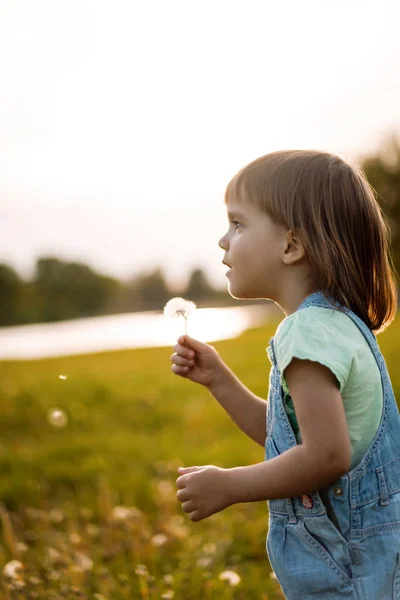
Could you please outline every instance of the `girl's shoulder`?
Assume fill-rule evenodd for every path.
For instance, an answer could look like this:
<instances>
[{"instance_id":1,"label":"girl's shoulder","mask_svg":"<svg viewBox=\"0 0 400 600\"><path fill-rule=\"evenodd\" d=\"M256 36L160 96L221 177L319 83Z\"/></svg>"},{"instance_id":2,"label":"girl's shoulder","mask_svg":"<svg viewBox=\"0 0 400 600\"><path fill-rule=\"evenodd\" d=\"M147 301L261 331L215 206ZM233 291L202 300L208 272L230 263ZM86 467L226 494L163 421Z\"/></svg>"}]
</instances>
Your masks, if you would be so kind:
<instances>
[{"instance_id":1,"label":"girl's shoulder","mask_svg":"<svg viewBox=\"0 0 400 600\"><path fill-rule=\"evenodd\" d=\"M335 308L329 308L317 306L310 306L296 311L282 320L278 326L275 335L275 342L278 343L283 340L286 336L292 336L297 335L303 337L305 334L307 337L319 339L322 334L323 338L327 335L338 339L343 338L343 342L347 343L352 340L357 341L364 338L362 333L350 317L344 312Z\"/></svg>"},{"instance_id":2,"label":"girl's shoulder","mask_svg":"<svg viewBox=\"0 0 400 600\"><path fill-rule=\"evenodd\" d=\"M340 389L342 390L348 377L353 364L371 353L362 332L347 314L337 309L314 306L310 306L299 310L285 318L279 325L274 336L274 345L279 371L283 374L293 357L318 362L326 366L334 373L340 384Z\"/></svg>"}]
</instances>

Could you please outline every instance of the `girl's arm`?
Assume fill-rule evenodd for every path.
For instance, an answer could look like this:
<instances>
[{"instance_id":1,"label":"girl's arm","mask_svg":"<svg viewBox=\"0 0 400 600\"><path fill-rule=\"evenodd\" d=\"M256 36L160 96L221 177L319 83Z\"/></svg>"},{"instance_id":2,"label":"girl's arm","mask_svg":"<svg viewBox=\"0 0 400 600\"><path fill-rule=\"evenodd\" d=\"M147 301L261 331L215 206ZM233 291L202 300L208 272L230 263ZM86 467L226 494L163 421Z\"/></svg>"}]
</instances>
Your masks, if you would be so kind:
<instances>
[{"instance_id":1,"label":"girl's arm","mask_svg":"<svg viewBox=\"0 0 400 600\"><path fill-rule=\"evenodd\" d=\"M301 433L303 442L278 456L259 464L228 469L222 469L213 466L195 467L179 470L183 475L177 479L178 490L178 499L183 503L182 507L185 512L190 512L191 520L198 521L235 503L292 497L307 493L311 493L333 483L351 468L351 449L345 412L337 381L330 370L318 363L306 360L293 359L285 371L285 377L290 391Z\"/></svg>"},{"instance_id":2,"label":"girl's arm","mask_svg":"<svg viewBox=\"0 0 400 600\"><path fill-rule=\"evenodd\" d=\"M246 498L235 502L292 497L307 493L311 493L334 482L350 469L351 457L351 448L346 417L341 396L336 378L328 368L316 362L294 358L285 371L285 377L293 402L302 437L302 444L290 449L279 456L262 464L231 469L232 481L235 491L235 496Z\"/></svg>"},{"instance_id":3,"label":"girl's arm","mask_svg":"<svg viewBox=\"0 0 400 600\"><path fill-rule=\"evenodd\" d=\"M257 443L264 447L266 436L266 416L267 402L253 393L242 383L225 363L222 363L221 372L214 382L207 388L242 431Z\"/></svg>"}]
</instances>

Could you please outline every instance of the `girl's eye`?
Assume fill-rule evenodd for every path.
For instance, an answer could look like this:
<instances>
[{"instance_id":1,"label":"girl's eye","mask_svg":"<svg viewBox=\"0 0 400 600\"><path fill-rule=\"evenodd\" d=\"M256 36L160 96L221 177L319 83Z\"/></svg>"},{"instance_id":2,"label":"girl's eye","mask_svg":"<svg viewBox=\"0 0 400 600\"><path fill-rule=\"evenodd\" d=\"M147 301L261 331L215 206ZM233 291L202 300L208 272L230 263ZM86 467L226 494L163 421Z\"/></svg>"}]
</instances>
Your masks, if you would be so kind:
<instances>
[{"instance_id":1,"label":"girl's eye","mask_svg":"<svg viewBox=\"0 0 400 600\"><path fill-rule=\"evenodd\" d=\"M235 228L234 226L234 229L237 229L240 224L238 221L234 220L232 220L231 223L234 224Z\"/></svg>"}]
</instances>

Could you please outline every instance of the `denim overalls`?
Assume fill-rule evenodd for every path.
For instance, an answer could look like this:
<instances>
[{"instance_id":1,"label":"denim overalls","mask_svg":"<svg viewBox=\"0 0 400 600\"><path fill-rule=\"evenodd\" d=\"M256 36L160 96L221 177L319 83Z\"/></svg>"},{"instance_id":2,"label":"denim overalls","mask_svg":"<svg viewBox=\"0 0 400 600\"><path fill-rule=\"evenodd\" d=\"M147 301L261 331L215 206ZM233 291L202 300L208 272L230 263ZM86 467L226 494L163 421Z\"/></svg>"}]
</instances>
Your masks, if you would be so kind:
<instances>
[{"instance_id":1,"label":"denim overalls","mask_svg":"<svg viewBox=\"0 0 400 600\"><path fill-rule=\"evenodd\" d=\"M297 309L313 306L342 310L353 320L365 337L374 355L381 373L383 396L383 414L376 436L359 464L333 484L323 490L293 498L268 500L269 526L267 538L267 551L270 562L287 600L330 599L346 598L354 600L400 600L400 418L385 362L374 335L364 322L351 311L328 299L319 291L307 297ZM274 349L274 337L267 350L271 363L267 416L266 460L273 458L298 444L283 406L283 395Z\"/></svg>"}]
</instances>

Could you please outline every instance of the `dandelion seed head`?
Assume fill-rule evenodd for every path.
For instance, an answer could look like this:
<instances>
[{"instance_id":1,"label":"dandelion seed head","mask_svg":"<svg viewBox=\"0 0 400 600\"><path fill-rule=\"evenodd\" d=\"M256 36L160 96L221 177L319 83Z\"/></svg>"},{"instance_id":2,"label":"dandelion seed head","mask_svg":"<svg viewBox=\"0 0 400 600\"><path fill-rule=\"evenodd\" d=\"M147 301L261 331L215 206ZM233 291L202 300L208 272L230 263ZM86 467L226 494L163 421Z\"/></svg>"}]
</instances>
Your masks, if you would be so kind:
<instances>
[{"instance_id":1,"label":"dandelion seed head","mask_svg":"<svg viewBox=\"0 0 400 600\"><path fill-rule=\"evenodd\" d=\"M173 590L169 590L165 592L161 595L161 598L166 599L170 599L174 598L174 592Z\"/></svg>"},{"instance_id":2,"label":"dandelion seed head","mask_svg":"<svg viewBox=\"0 0 400 600\"><path fill-rule=\"evenodd\" d=\"M149 576L148 570L146 565L142 564L140 564L135 568L135 572L138 576L147 577Z\"/></svg>"},{"instance_id":3,"label":"dandelion seed head","mask_svg":"<svg viewBox=\"0 0 400 600\"><path fill-rule=\"evenodd\" d=\"M174 581L174 578L172 574L168 574L164 575L163 579L166 584L172 585Z\"/></svg>"},{"instance_id":4,"label":"dandelion seed head","mask_svg":"<svg viewBox=\"0 0 400 600\"><path fill-rule=\"evenodd\" d=\"M124 521L130 519L136 519L140 517L142 513L139 509L135 507L115 506L111 512L111 519L117 521Z\"/></svg>"},{"instance_id":5,"label":"dandelion seed head","mask_svg":"<svg viewBox=\"0 0 400 600\"><path fill-rule=\"evenodd\" d=\"M186 318L196 309L196 304L193 302L180 297L175 297L167 302L164 308L164 316L172 318L182 316Z\"/></svg>"},{"instance_id":6,"label":"dandelion seed head","mask_svg":"<svg viewBox=\"0 0 400 600\"><path fill-rule=\"evenodd\" d=\"M60 374L59 377L59 379L64 380L68 379L67 378L67 375Z\"/></svg>"},{"instance_id":7,"label":"dandelion seed head","mask_svg":"<svg viewBox=\"0 0 400 600\"><path fill-rule=\"evenodd\" d=\"M220 573L219 578L221 580L228 581L229 585L234 586L238 585L241 580L240 576L235 572L231 570L225 570Z\"/></svg>"},{"instance_id":8,"label":"dandelion seed head","mask_svg":"<svg viewBox=\"0 0 400 600\"><path fill-rule=\"evenodd\" d=\"M76 562L78 567L83 571L89 571L93 569L93 560L85 554L80 552L77 552L75 556L76 556Z\"/></svg>"},{"instance_id":9,"label":"dandelion seed head","mask_svg":"<svg viewBox=\"0 0 400 600\"><path fill-rule=\"evenodd\" d=\"M6 564L3 568L3 575L8 578L13 579L17 579L22 578L23 574L23 569L24 569L23 565L20 561L16 560L11 560L10 562L6 563Z\"/></svg>"},{"instance_id":10,"label":"dandelion seed head","mask_svg":"<svg viewBox=\"0 0 400 600\"><path fill-rule=\"evenodd\" d=\"M159 534L157 534L152 537L151 542L152 545L158 547L164 545L168 540L167 536L165 534L161 533Z\"/></svg>"}]
</instances>

